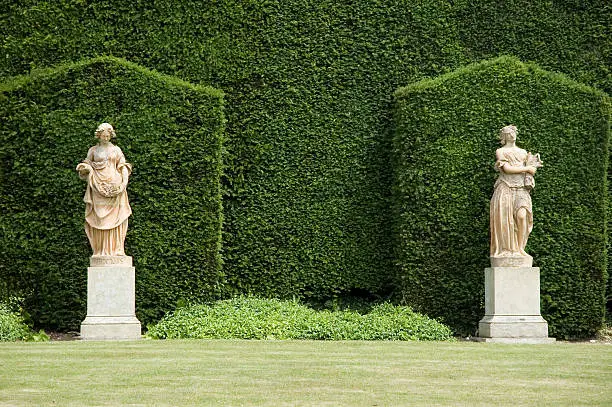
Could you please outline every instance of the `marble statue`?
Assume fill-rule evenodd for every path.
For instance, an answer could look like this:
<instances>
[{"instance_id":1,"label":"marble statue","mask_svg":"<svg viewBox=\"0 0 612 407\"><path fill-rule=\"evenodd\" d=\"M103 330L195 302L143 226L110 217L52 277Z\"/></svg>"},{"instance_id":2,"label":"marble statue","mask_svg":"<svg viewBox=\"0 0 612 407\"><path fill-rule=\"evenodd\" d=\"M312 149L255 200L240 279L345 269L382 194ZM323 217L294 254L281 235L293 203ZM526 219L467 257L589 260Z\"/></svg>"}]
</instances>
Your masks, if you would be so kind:
<instances>
[{"instance_id":1,"label":"marble statue","mask_svg":"<svg viewBox=\"0 0 612 407\"><path fill-rule=\"evenodd\" d=\"M490 230L491 234L490 249L491 267L532 267L532 258L525 251L526 244L533 225L532 203L530 193L535 186L534 175L536 171L542 164L539 154L534 155L516 146L517 128L512 124L501 129L499 138L502 145L496 152L496 161L495 168L499 172L490 205Z\"/></svg>"},{"instance_id":2,"label":"marble statue","mask_svg":"<svg viewBox=\"0 0 612 407\"><path fill-rule=\"evenodd\" d=\"M131 164L127 163L121 149L110 142L111 138L115 138L115 131L109 123L101 123L95 131L95 135L99 140L98 144L90 148L86 159L76 167L80 177L88 182L84 198L86 204L85 219L85 230L93 251L93 256L125 256L124 247L124 242L128 226L128 218L132 213L129 203L126 188L132 168Z\"/></svg>"},{"instance_id":3,"label":"marble statue","mask_svg":"<svg viewBox=\"0 0 612 407\"><path fill-rule=\"evenodd\" d=\"M524 251L533 225L532 203L530 194L535 185L534 175L542 163L539 154L532 154L516 146L517 129L513 124L502 128L499 136L502 147L497 149L495 169L499 172L490 205L490 227L491 231L490 250L491 267L484 269L485 314L478 324L478 336L475 340L483 342L544 344L555 342L555 338L548 338L548 322L541 316L540 303L540 268L532 266L533 258Z\"/></svg>"}]
</instances>

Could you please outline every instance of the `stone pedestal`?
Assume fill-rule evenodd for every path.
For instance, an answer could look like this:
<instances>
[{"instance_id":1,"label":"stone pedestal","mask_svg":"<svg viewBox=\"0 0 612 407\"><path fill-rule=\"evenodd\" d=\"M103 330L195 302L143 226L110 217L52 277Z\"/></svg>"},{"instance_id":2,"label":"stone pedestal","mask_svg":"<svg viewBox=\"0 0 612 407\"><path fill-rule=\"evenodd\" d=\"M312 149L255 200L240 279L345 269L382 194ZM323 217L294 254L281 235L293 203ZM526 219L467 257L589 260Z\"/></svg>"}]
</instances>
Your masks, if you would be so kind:
<instances>
[{"instance_id":1,"label":"stone pedestal","mask_svg":"<svg viewBox=\"0 0 612 407\"><path fill-rule=\"evenodd\" d=\"M87 316L81 325L81 339L88 340L132 340L141 338L141 325L135 314L135 269L132 265L132 258L128 256L92 256L88 270Z\"/></svg>"},{"instance_id":2,"label":"stone pedestal","mask_svg":"<svg viewBox=\"0 0 612 407\"><path fill-rule=\"evenodd\" d=\"M543 343L554 342L555 338L548 338L548 327L547 323L540 314L540 270L536 267L493 267L485 269L485 316L479 323L479 336L476 340L488 342L521 343Z\"/></svg>"}]
</instances>

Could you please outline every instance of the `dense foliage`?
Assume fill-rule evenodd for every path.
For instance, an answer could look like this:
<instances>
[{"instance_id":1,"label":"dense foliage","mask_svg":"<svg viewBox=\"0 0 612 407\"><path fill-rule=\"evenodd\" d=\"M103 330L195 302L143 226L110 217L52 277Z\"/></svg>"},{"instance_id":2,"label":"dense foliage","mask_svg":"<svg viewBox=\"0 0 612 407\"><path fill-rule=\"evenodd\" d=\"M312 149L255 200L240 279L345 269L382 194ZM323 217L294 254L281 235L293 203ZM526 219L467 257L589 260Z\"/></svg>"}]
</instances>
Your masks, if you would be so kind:
<instances>
[{"instance_id":1,"label":"dense foliage","mask_svg":"<svg viewBox=\"0 0 612 407\"><path fill-rule=\"evenodd\" d=\"M395 110L396 127L393 152L396 170L395 199L398 243L396 253L401 267L400 282L405 302L430 315L439 316L457 330L466 333L472 332L483 312L483 269L489 266L489 204L495 177L494 165L499 129L508 124L516 124L519 130L518 145L534 153L540 152L545 166L536 174L536 187L532 195L534 210L534 229L529 240L527 250L541 270L542 314L549 323L551 336L578 337L592 335L601 326L604 313L604 295L606 279L607 239L606 219L608 207L606 186L610 109L609 98L601 92L509 57L472 65L436 79L423 81L397 90Z\"/></svg>"},{"instance_id":2,"label":"dense foliage","mask_svg":"<svg viewBox=\"0 0 612 407\"><path fill-rule=\"evenodd\" d=\"M13 312L7 307L0 303L0 341L9 341L26 340L31 333L29 328L17 314Z\"/></svg>"},{"instance_id":3,"label":"dense foliage","mask_svg":"<svg viewBox=\"0 0 612 407\"><path fill-rule=\"evenodd\" d=\"M375 306L366 315L351 311L317 311L293 301L283 301L250 297L237 297L230 300L218 301L210 305L201 305L177 309L154 326L150 326L147 335L156 339L190 338L195 339L304 339L329 340L452 340L452 331L442 324L425 316L415 313L409 307L395 306L387 303Z\"/></svg>"},{"instance_id":4,"label":"dense foliage","mask_svg":"<svg viewBox=\"0 0 612 407\"><path fill-rule=\"evenodd\" d=\"M438 76L471 62L508 53L608 91L612 89L609 60L612 48L607 36L611 6L608 0L501 1L495 0L372 0L359 2L342 0L225 0L206 2L191 0L126 1L116 0L24 0L0 3L0 77L25 73L29 70L101 55L114 55L183 79L224 89L227 101L228 135L225 175L223 254L229 293L252 293L289 298L296 296L322 301L349 294L386 295L394 289L390 279L394 272L389 205L390 187L389 138L391 94L397 88L429 76Z\"/></svg>"},{"instance_id":5,"label":"dense foliage","mask_svg":"<svg viewBox=\"0 0 612 407\"><path fill-rule=\"evenodd\" d=\"M121 147L133 168L128 191L133 212L126 242L126 252L133 256L137 271L137 314L144 323L158 319L180 299L207 300L219 295L220 263L221 196L220 192L221 148L224 123L221 92L157 74L121 60L106 57L61 67L18 78L0 87L0 241L0 280L25 298L25 305L37 323L50 328L76 329L85 315L87 266L91 252L83 228L85 186L75 171L76 165L85 158L89 147L96 143L93 130L104 120L114 125L117 133L116 144Z\"/></svg>"},{"instance_id":6,"label":"dense foliage","mask_svg":"<svg viewBox=\"0 0 612 407\"><path fill-rule=\"evenodd\" d=\"M33 332L24 320L24 318L15 308L11 301L6 302L0 302L0 342L5 341L46 341L50 339L42 330L38 333Z\"/></svg>"},{"instance_id":7,"label":"dense foliage","mask_svg":"<svg viewBox=\"0 0 612 407\"><path fill-rule=\"evenodd\" d=\"M0 9L0 56L0 75L11 75L31 69L103 54L116 55L172 75L223 89L227 94L228 137L225 186L224 256L231 292L250 292L283 297L301 296L325 299L359 289L374 293L388 292L393 268L388 206L389 178L387 132L392 90L415 80L447 72L469 62L506 52L610 90L607 59L610 44L605 35L609 5L605 0L585 2L569 1L539 2L524 0L503 3L491 0L374 1L270 0L200 2L196 1L39 1L6 2Z\"/></svg>"}]
</instances>

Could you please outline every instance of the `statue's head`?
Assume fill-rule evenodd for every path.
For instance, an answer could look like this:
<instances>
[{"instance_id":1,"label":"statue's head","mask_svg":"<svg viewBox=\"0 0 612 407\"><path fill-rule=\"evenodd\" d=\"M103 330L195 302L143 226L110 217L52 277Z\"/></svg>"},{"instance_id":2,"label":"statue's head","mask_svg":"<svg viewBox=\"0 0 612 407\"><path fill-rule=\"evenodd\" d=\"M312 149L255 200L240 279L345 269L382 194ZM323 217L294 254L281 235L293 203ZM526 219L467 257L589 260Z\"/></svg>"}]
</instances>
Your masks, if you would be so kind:
<instances>
[{"instance_id":1,"label":"statue's head","mask_svg":"<svg viewBox=\"0 0 612 407\"><path fill-rule=\"evenodd\" d=\"M95 134L96 138L100 139L104 139L108 142L111 138L115 138L116 136L114 129L111 124L107 123L101 123L97 128L95 132Z\"/></svg>"},{"instance_id":2,"label":"statue's head","mask_svg":"<svg viewBox=\"0 0 612 407\"><path fill-rule=\"evenodd\" d=\"M504 127L500 130L499 139L501 144L504 145L507 143L509 137L513 138L513 141L516 140L517 135L518 131L517 127L513 125L509 125Z\"/></svg>"}]
</instances>

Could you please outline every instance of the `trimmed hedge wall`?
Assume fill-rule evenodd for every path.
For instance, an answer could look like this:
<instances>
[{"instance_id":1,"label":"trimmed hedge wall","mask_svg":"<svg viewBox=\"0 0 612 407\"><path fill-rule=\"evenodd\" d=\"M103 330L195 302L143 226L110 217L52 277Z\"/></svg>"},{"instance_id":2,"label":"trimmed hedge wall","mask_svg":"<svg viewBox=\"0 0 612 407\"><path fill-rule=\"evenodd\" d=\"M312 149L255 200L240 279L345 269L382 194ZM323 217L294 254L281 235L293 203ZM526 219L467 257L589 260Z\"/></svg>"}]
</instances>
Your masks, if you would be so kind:
<instances>
[{"instance_id":1,"label":"trimmed hedge wall","mask_svg":"<svg viewBox=\"0 0 612 407\"><path fill-rule=\"evenodd\" d=\"M519 129L518 145L530 151L540 153L545 166L536 173L536 187L532 195L534 210L534 228L526 249L534 258L534 265L541 268L542 313L554 337L569 338L593 335L603 322L608 234L606 228L608 206L606 185L610 110L609 98L601 92L509 57L500 58L472 65L436 79L422 81L398 90L395 94L395 130L393 149L396 171L395 200L397 244L396 253L401 269L398 277L404 300L421 312L440 317L460 333L473 333L484 310L483 269L489 266L489 204L495 178L494 164L499 128L514 123Z\"/></svg>"},{"instance_id":2,"label":"trimmed hedge wall","mask_svg":"<svg viewBox=\"0 0 612 407\"><path fill-rule=\"evenodd\" d=\"M280 1L261 4L264 24L254 29L252 41L261 59L255 62L252 77L228 91L234 113L229 118L229 151L233 154L226 169L229 191L225 205L227 221L224 225L224 251L230 287L236 292L284 298L302 297L319 302L327 299L352 295L389 294L393 270L389 212L390 176L387 125L393 82L418 75L438 73L441 67L459 65L461 60L451 19L451 8L443 1L434 1L407 7L399 2L362 2Z\"/></svg>"},{"instance_id":3,"label":"trimmed hedge wall","mask_svg":"<svg viewBox=\"0 0 612 407\"><path fill-rule=\"evenodd\" d=\"M76 165L86 156L89 147L96 143L94 131L101 122L113 123L117 133L117 142L134 168L127 190L133 211L126 240L126 254L133 256L137 273L137 313L143 324L157 320L180 299L205 300L218 298L223 278L220 269L221 196L220 192L221 150L224 124L222 92L155 73L123 60L105 57L44 71L0 85L0 243L0 278L25 297L26 307L37 324L51 328L76 329L86 313L86 278L91 251L83 229L85 184L75 172Z\"/></svg>"},{"instance_id":4,"label":"trimmed hedge wall","mask_svg":"<svg viewBox=\"0 0 612 407\"><path fill-rule=\"evenodd\" d=\"M444 0L371 0L362 2L314 0L224 0L203 3L195 0L124 1L116 0L32 0L0 4L0 76L24 74L30 69L102 55L114 55L196 83L209 84L226 91L228 121L224 185L224 256L228 294L239 292L282 297L314 297L320 301L354 291L387 296L394 288L389 278L394 272L389 207L391 94L398 86L451 71L462 65L508 52L605 90L612 90L608 59L612 49L606 35L611 6L607 0L535 2L531 0L500 1Z\"/></svg>"}]
</instances>

